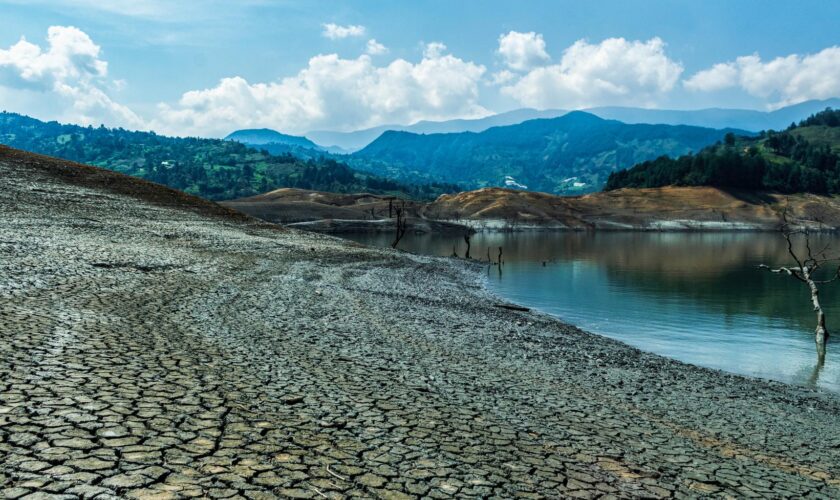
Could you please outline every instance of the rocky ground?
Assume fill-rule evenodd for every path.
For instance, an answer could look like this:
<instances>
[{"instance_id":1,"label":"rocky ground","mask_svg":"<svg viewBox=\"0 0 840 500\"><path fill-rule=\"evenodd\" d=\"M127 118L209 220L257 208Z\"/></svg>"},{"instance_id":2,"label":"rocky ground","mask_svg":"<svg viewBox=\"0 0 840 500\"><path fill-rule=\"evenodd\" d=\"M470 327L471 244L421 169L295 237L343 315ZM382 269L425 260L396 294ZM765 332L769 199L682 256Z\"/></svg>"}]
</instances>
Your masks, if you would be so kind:
<instances>
[{"instance_id":1,"label":"rocky ground","mask_svg":"<svg viewBox=\"0 0 840 500\"><path fill-rule=\"evenodd\" d=\"M0 491L7 498L213 497L224 498L668 497L704 496L837 498L840 494L840 399L826 393L723 374L667 360L579 330L542 315L499 308L467 264L360 247L333 238L269 226L138 181L0 149Z\"/></svg>"}]
</instances>

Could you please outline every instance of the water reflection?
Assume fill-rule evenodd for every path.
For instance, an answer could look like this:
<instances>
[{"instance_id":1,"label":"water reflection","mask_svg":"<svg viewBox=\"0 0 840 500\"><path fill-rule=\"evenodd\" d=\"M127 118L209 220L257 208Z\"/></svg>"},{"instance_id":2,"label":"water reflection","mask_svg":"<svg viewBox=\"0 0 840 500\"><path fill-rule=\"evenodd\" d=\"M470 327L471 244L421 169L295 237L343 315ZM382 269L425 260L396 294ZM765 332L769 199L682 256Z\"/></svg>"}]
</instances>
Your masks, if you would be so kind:
<instances>
[{"instance_id":1,"label":"water reflection","mask_svg":"<svg viewBox=\"0 0 840 500\"><path fill-rule=\"evenodd\" d=\"M806 287L790 278L755 270L757 264L779 265L790 263L783 240L778 234L672 233L490 233L472 236L470 253L479 260L497 261L498 247L503 247L503 267L489 266L487 281L491 289L510 300L551 313L591 331L614 337L643 349L699 365L745 374L840 391L840 363L831 354L815 353L813 334L815 321ZM463 256L466 246L461 236L409 235L400 243L403 249L419 253L448 256L455 250ZM832 320L840 326L840 284L821 290L831 330ZM352 235L353 240L376 245L389 245L389 236ZM840 237L821 234L816 244L830 244L840 255Z\"/></svg>"}]
</instances>

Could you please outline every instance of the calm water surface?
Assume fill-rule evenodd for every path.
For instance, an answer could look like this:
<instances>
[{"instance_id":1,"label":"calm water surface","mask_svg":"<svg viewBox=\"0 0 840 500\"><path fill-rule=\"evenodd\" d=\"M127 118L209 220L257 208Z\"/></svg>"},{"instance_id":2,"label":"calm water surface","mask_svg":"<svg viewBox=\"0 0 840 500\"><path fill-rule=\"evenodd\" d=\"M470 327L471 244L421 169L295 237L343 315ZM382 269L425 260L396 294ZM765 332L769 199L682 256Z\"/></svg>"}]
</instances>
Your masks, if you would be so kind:
<instances>
[{"instance_id":1,"label":"calm water surface","mask_svg":"<svg viewBox=\"0 0 840 500\"><path fill-rule=\"evenodd\" d=\"M690 363L741 374L840 391L840 282L825 286L820 295L827 311L829 332L837 331L829 342L824 364L818 364L813 335L815 320L806 286L790 278L755 270L759 263L774 265L790 264L782 238L779 234L581 233L532 232L476 234L472 238L471 257L486 260L488 248L494 261L502 246L504 266L487 266L488 288L513 302L544 311L587 330L621 340L636 347ZM462 238L436 235L407 235L399 247L407 251L433 255L453 255L453 245L462 257L466 246ZM391 235L356 234L347 237L366 244L389 246ZM829 245L840 255L840 237L820 235L817 245Z\"/></svg>"}]
</instances>

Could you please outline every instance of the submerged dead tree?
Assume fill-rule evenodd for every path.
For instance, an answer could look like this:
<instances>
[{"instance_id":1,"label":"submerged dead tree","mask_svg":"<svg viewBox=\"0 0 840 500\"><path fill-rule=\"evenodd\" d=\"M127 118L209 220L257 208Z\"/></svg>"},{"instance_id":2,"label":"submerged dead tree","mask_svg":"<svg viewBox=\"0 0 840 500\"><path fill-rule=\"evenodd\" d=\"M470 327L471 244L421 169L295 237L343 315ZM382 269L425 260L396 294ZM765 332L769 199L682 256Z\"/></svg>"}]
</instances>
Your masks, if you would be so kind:
<instances>
[{"instance_id":1,"label":"submerged dead tree","mask_svg":"<svg viewBox=\"0 0 840 500\"><path fill-rule=\"evenodd\" d=\"M404 201L401 205L394 207L395 215L396 213L395 226L395 238L391 245L393 249L396 248L399 242L403 237L407 230L407 215Z\"/></svg>"},{"instance_id":2,"label":"submerged dead tree","mask_svg":"<svg viewBox=\"0 0 840 500\"><path fill-rule=\"evenodd\" d=\"M463 237L465 241L466 245L466 249L465 256L466 259L470 259L470 246L471 248L470 235L468 231L467 233L465 233Z\"/></svg>"},{"instance_id":3,"label":"submerged dead tree","mask_svg":"<svg viewBox=\"0 0 840 500\"><path fill-rule=\"evenodd\" d=\"M783 214L784 223L781 229L782 235L786 239L788 252L797 266L773 268L762 264L757 267L770 272L787 275L805 284L808 288L813 309L816 314L817 325L815 331L815 340L818 352L824 356L826 342L829 336L826 321L825 313L820 302L819 293L819 285L827 284L836 281L840 276L840 265L836 268L834 273L830 278L819 280L815 278L817 271L827 264L839 259L826 257L827 246L817 251L812 250L810 234L807 229L793 229L788 222L785 214ZM801 237L805 245L805 253L801 256L794 248L794 241L797 236Z\"/></svg>"}]
</instances>

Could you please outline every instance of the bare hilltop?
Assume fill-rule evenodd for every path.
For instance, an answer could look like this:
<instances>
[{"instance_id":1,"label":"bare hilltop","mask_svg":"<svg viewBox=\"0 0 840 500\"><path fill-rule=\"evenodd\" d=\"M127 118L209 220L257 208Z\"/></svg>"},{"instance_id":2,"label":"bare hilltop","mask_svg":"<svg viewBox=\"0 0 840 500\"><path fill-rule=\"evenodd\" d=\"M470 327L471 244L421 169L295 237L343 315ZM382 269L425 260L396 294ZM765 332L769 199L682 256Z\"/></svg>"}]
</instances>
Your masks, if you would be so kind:
<instances>
[{"instance_id":1,"label":"bare hilltop","mask_svg":"<svg viewBox=\"0 0 840 500\"><path fill-rule=\"evenodd\" d=\"M835 230L840 228L840 197L811 194L785 194L729 190L711 187L628 188L576 196L558 196L545 193L499 188L486 188L441 196L429 203L406 201L415 231L458 232L458 225L478 230L521 230L526 229L624 231L775 231L780 227L784 212L794 224L817 230ZM364 193L342 194L284 188L252 197L222 202L223 205L271 222L296 225L302 228L325 232L369 231L393 231L388 205L403 203L394 197Z\"/></svg>"},{"instance_id":2,"label":"bare hilltop","mask_svg":"<svg viewBox=\"0 0 840 500\"><path fill-rule=\"evenodd\" d=\"M837 498L840 494L840 399L830 393L722 373L665 359L580 330L542 314L506 309L481 286L480 269L468 262L363 247L331 237L278 227L203 200L115 173L0 147L0 488L4 498L536 498L680 498L704 496Z\"/></svg>"}]
</instances>

